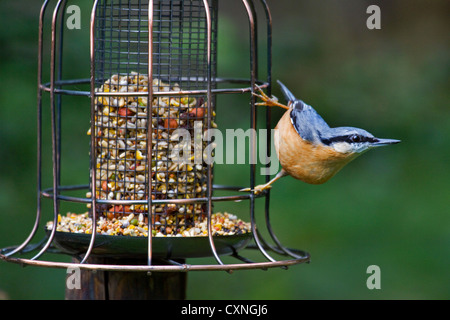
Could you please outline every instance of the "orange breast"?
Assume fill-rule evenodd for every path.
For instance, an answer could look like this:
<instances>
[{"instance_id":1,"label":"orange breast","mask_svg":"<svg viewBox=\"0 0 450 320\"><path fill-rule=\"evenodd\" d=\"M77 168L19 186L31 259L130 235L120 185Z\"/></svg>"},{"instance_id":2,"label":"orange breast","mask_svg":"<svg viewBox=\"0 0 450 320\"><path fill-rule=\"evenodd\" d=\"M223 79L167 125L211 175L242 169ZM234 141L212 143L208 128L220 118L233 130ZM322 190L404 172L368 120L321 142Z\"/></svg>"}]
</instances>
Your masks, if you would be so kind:
<instances>
[{"instance_id":1,"label":"orange breast","mask_svg":"<svg viewBox=\"0 0 450 320\"><path fill-rule=\"evenodd\" d=\"M287 110L282 117L275 128L274 143L278 158L283 169L290 175L295 178L310 184L321 184L327 181L332 177L349 162L358 156L353 153L338 153L332 147L314 144L301 138L291 123L290 114L291 110Z\"/></svg>"}]
</instances>

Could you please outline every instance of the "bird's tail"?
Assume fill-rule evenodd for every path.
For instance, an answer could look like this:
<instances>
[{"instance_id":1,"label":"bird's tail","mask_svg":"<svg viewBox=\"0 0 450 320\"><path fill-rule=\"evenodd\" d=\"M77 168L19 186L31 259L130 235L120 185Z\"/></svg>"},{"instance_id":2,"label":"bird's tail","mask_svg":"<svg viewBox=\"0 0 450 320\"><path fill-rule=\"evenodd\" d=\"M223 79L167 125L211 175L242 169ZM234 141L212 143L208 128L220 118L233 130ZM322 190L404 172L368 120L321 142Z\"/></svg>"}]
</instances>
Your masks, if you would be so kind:
<instances>
[{"instance_id":1,"label":"bird's tail","mask_svg":"<svg viewBox=\"0 0 450 320\"><path fill-rule=\"evenodd\" d=\"M292 93L281 81L277 80L277 82L280 86L284 95L285 99L292 102L296 100L295 96Z\"/></svg>"}]
</instances>

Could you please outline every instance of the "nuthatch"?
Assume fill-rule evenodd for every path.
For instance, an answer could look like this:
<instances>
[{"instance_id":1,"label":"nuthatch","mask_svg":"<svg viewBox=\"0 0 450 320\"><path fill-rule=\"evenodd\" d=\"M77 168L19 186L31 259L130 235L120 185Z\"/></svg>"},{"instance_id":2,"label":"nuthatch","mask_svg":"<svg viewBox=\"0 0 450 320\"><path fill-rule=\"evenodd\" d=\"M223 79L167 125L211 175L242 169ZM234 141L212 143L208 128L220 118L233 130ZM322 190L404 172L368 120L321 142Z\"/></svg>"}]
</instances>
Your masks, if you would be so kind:
<instances>
[{"instance_id":1,"label":"nuthatch","mask_svg":"<svg viewBox=\"0 0 450 320\"><path fill-rule=\"evenodd\" d=\"M284 176L288 175L310 184L321 184L326 182L351 161L363 153L373 148L399 143L399 140L376 138L370 133L362 129L351 127L343 127L331 128L313 108L295 97L279 80L278 82L288 103L288 106L281 104L274 98L269 98L259 87L260 95L254 94L265 101L257 105L277 106L287 109L275 128L274 141L277 156L282 168L278 174L266 184L256 186L254 192L258 193L271 187L272 183ZM240 191L250 191L249 187Z\"/></svg>"}]
</instances>

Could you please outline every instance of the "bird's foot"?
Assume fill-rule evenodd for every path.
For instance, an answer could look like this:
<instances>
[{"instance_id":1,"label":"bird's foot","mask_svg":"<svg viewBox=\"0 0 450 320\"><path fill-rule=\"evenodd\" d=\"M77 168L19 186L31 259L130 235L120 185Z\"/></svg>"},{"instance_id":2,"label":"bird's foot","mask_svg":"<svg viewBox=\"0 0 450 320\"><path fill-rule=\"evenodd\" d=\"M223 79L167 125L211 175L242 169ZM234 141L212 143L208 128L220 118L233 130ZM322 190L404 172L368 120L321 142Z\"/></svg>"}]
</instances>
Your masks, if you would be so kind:
<instances>
[{"instance_id":1,"label":"bird's foot","mask_svg":"<svg viewBox=\"0 0 450 320\"><path fill-rule=\"evenodd\" d=\"M254 194L260 194L262 192L271 188L271 185L269 184L263 184L261 185L257 185L254 189L253 188ZM244 192L249 192L253 190L250 188L244 188L239 190L239 191Z\"/></svg>"},{"instance_id":2,"label":"bird's foot","mask_svg":"<svg viewBox=\"0 0 450 320\"><path fill-rule=\"evenodd\" d=\"M289 107L282 104L278 102L278 98L274 96L270 97L257 85L255 85L255 86L259 92L259 94L258 94L254 92L252 94L262 100L262 102L258 102L254 104L256 105L273 107L276 106L281 107L285 109L289 109Z\"/></svg>"}]
</instances>

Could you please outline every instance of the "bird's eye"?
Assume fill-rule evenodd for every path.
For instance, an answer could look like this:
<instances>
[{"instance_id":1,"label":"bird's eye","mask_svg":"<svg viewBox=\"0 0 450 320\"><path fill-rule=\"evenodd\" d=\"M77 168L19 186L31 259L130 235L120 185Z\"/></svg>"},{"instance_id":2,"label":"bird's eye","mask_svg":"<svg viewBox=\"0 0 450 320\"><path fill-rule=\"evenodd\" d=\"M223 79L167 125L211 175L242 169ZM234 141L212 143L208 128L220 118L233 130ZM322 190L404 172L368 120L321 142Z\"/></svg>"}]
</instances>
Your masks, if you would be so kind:
<instances>
[{"instance_id":1,"label":"bird's eye","mask_svg":"<svg viewBox=\"0 0 450 320\"><path fill-rule=\"evenodd\" d=\"M349 141L352 142L357 143L362 141L362 137L360 135L354 134L355 135L351 135L349 138Z\"/></svg>"}]
</instances>

